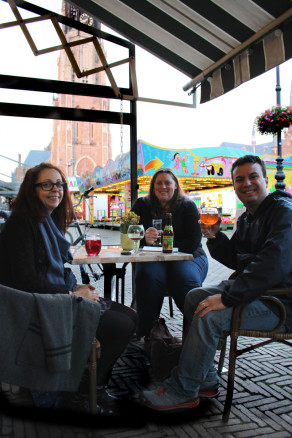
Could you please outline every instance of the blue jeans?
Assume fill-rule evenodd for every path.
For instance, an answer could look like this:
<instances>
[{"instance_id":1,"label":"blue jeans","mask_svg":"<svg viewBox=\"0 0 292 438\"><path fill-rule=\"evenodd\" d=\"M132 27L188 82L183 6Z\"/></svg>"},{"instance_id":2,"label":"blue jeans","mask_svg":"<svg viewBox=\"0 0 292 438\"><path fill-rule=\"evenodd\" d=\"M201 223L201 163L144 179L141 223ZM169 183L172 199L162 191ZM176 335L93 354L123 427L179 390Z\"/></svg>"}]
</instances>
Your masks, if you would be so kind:
<instances>
[{"instance_id":1,"label":"blue jeans","mask_svg":"<svg viewBox=\"0 0 292 438\"><path fill-rule=\"evenodd\" d=\"M214 359L219 341L224 331L230 330L231 319L233 308L230 307L223 310L211 311L202 318L194 314L194 312L200 302L210 295L221 293L226 285L230 284L231 280L226 280L216 287L198 288L190 291L185 299L184 320L184 334L183 347L178 366L172 372L171 376L163 382L165 387L173 393L175 393L188 399L193 398L197 398L199 389L203 390L208 388L212 388L218 386L219 380L214 364ZM248 305L245 311L242 327L248 329L262 329L267 330L272 329L278 324L279 320L278 316L271 311L263 302L256 300Z\"/></svg>"},{"instance_id":2,"label":"blue jeans","mask_svg":"<svg viewBox=\"0 0 292 438\"><path fill-rule=\"evenodd\" d=\"M189 291L195 287L201 286L206 277L208 269L208 260L206 256L200 256L192 260L186 261L158 262L136 263L135 268L136 297L137 311L139 319L137 334L140 336L148 335L152 325L153 321L159 317L164 298L166 294L172 296L178 308L183 312L185 297Z\"/></svg>"}]
</instances>

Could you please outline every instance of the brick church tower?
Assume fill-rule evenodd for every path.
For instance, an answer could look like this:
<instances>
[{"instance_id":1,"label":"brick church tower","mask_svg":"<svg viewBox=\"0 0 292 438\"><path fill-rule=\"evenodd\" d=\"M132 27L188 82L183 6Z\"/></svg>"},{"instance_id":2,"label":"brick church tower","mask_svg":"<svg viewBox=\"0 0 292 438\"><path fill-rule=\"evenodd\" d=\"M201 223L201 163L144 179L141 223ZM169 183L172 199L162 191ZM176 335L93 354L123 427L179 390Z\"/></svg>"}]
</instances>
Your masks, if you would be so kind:
<instances>
[{"instance_id":1,"label":"brick church tower","mask_svg":"<svg viewBox=\"0 0 292 438\"><path fill-rule=\"evenodd\" d=\"M50 161L61 168L67 176L84 176L89 173L92 174L95 167L100 166L104 167L108 160L112 158L111 137L109 124L56 120L54 122ZM102 98L83 96L75 96L59 94L54 97L54 105L56 106L102 110L109 110L110 103L108 99ZM58 79L65 81L85 82L91 84L106 85L106 77L104 71L87 76L83 78L77 78L74 72L67 56L64 50L61 50L58 62ZM100 66L101 64L93 44L76 45L73 50L74 56L79 66L80 70L89 70ZM63 15L88 25L97 26L97 22L63 0L62 11ZM90 35L70 27L65 26L64 32L68 41L73 41L82 39Z\"/></svg>"}]
</instances>

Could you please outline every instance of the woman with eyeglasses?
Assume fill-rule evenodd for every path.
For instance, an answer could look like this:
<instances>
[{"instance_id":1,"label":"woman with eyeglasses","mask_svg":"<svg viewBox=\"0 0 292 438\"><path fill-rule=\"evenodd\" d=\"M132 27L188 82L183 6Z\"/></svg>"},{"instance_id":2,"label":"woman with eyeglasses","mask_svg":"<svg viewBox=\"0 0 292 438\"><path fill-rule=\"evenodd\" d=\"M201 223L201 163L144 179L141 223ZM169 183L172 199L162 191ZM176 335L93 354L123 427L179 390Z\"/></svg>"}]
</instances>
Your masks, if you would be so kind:
<instances>
[{"instance_id":1,"label":"woman with eyeglasses","mask_svg":"<svg viewBox=\"0 0 292 438\"><path fill-rule=\"evenodd\" d=\"M112 414L116 401L106 390L106 385L115 362L127 345L135 330L137 323L137 316L134 310L115 302L103 302L98 296L93 285L78 285L75 277L70 268L63 265L72 261L70 245L66 240L64 234L73 219L73 209L65 178L61 170L49 163L42 163L27 171L16 198L11 208L12 212L0 234L0 284L26 292L49 294L73 294L99 302L101 313L96 334L102 346L102 352L97 368L97 397L98 405L105 408L99 410L100 414ZM39 394L32 392L32 395L39 399Z\"/></svg>"}]
</instances>

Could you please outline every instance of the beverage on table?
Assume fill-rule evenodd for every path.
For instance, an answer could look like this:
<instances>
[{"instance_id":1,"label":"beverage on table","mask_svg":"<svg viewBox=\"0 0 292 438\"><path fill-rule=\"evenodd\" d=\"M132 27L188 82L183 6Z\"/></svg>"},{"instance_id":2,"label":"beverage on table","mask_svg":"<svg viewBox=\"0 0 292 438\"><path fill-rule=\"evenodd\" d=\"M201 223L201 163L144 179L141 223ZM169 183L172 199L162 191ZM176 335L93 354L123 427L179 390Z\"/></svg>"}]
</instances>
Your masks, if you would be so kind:
<instances>
[{"instance_id":1,"label":"beverage on table","mask_svg":"<svg viewBox=\"0 0 292 438\"><path fill-rule=\"evenodd\" d=\"M159 234L156 240L153 244L153 246L157 246L161 247L162 245L162 219L153 219L152 221L152 225L159 233Z\"/></svg>"},{"instance_id":2,"label":"beverage on table","mask_svg":"<svg viewBox=\"0 0 292 438\"><path fill-rule=\"evenodd\" d=\"M85 247L86 251L89 256L97 256L99 253L101 249L101 238L99 234L88 234L85 239Z\"/></svg>"},{"instance_id":3,"label":"beverage on table","mask_svg":"<svg viewBox=\"0 0 292 438\"><path fill-rule=\"evenodd\" d=\"M162 249L163 253L172 253L173 251L173 244L174 236L172 224L172 214L167 212L166 217L166 224L163 232L162 241L163 239Z\"/></svg>"},{"instance_id":4,"label":"beverage on table","mask_svg":"<svg viewBox=\"0 0 292 438\"><path fill-rule=\"evenodd\" d=\"M133 224L135 225L130 225L128 228L127 234L130 239L133 240L134 244L134 254L138 252L138 243L144 236L144 229L143 225Z\"/></svg>"}]
</instances>

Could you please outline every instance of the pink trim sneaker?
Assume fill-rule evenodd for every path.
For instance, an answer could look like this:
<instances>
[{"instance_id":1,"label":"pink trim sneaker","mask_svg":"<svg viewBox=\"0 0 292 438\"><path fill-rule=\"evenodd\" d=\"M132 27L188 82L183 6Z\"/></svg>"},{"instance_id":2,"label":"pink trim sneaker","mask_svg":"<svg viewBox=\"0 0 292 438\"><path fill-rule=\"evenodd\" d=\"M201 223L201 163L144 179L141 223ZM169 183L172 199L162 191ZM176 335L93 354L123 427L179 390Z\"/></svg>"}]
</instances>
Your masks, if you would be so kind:
<instances>
[{"instance_id":1,"label":"pink trim sneaker","mask_svg":"<svg viewBox=\"0 0 292 438\"><path fill-rule=\"evenodd\" d=\"M195 400L190 400L182 399L179 395L170 393L162 386L152 390L144 390L141 397L143 405L151 409L166 412L172 412L190 409L197 407L199 403L199 397Z\"/></svg>"},{"instance_id":2,"label":"pink trim sneaker","mask_svg":"<svg viewBox=\"0 0 292 438\"><path fill-rule=\"evenodd\" d=\"M220 392L220 390L218 387L217 389L209 391L199 391L199 397L204 398L213 398L218 396Z\"/></svg>"}]
</instances>

